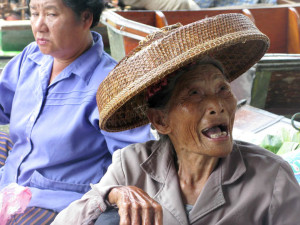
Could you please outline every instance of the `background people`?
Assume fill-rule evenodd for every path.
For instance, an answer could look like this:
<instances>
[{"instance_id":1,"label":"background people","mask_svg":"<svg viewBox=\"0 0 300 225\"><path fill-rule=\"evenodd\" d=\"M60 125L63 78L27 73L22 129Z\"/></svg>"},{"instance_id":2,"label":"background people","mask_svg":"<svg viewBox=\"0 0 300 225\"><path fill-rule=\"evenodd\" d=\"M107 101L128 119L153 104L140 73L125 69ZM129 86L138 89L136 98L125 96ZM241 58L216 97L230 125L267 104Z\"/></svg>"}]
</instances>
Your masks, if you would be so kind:
<instances>
[{"instance_id":1,"label":"background people","mask_svg":"<svg viewBox=\"0 0 300 225\"><path fill-rule=\"evenodd\" d=\"M193 1L195 0L171 0L173 1L165 0L151 0L153 1L145 0L123 0L115 1L117 0L112 0L111 2L113 6L117 7L118 6L122 6L122 7L126 6L130 6L132 10L133 9L137 9L154 10L196 10L201 8Z\"/></svg>"}]
</instances>

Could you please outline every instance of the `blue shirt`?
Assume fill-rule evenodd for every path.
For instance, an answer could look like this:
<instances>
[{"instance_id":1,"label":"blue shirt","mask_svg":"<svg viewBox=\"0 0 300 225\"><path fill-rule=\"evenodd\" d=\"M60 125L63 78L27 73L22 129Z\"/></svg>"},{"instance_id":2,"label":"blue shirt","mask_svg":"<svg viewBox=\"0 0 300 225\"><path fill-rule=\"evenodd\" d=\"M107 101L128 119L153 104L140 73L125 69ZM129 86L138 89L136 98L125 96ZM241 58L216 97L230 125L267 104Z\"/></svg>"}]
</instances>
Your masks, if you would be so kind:
<instances>
[{"instance_id":1,"label":"blue shirt","mask_svg":"<svg viewBox=\"0 0 300 225\"><path fill-rule=\"evenodd\" d=\"M31 188L32 196L29 206L35 206L60 211L73 201L79 198L90 189L90 183L97 183L104 174L111 163L111 155L113 151L135 142L144 142L152 138L149 127L146 126L123 132L115 133L108 133L99 129L98 122L99 115L95 97L97 89L100 83L113 68L117 64L104 50L101 36L93 31L94 45L60 73L49 86L49 82L53 61L52 56L42 54L35 42L28 45L23 51L9 62L4 69L0 78L0 124L10 123L10 133L14 146L7 159L5 165L0 171L0 189L11 183L17 183Z\"/></svg>"}]
</instances>

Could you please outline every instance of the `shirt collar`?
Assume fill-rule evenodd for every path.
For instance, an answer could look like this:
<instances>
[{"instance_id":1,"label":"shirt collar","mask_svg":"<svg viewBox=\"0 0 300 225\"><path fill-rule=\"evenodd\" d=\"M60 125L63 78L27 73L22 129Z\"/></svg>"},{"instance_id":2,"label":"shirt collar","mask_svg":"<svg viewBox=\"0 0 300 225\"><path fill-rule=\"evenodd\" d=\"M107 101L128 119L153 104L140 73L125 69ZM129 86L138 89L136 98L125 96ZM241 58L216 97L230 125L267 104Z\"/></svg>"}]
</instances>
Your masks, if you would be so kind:
<instances>
[{"instance_id":1,"label":"shirt collar","mask_svg":"<svg viewBox=\"0 0 300 225\"><path fill-rule=\"evenodd\" d=\"M90 71L92 71L98 66L100 59L101 56L103 52L103 44L101 35L93 31L91 31L93 38L94 43L92 47L80 56L71 64L62 71L59 79L63 79L70 76L70 75L74 74L80 77L88 84L91 77L93 73ZM30 59L34 62L42 67L47 67L51 64L52 66L53 58L53 57L49 55L44 55L39 51L31 54L27 57Z\"/></svg>"},{"instance_id":2,"label":"shirt collar","mask_svg":"<svg viewBox=\"0 0 300 225\"><path fill-rule=\"evenodd\" d=\"M155 180L162 183L166 180L170 164L174 164L173 145L169 140L165 142L158 141L153 147L154 151L152 153L141 165L142 169L147 173ZM219 165L213 173L221 173L221 183L216 185L226 185L230 184L234 182L242 176L246 171L246 167L241 153L236 144L234 144L233 149L230 155L226 157L221 159Z\"/></svg>"},{"instance_id":3,"label":"shirt collar","mask_svg":"<svg viewBox=\"0 0 300 225\"><path fill-rule=\"evenodd\" d=\"M164 183L168 174L170 163L174 164L173 159L173 147L170 141L168 140L164 142L160 141L156 141L153 147L153 151L151 155L141 164L141 168L147 173L155 180L161 183Z\"/></svg>"},{"instance_id":4,"label":"shirt collar","mask_svg":"<svg viewBox=\"0 0 300 225\"><path fill-rule=\"evenodd\" d=\"M234 142L233 149L230 155L220 160L220 163L222 175L222 184L225 185L231 184L240 178L246 171L246 167L242 156L237 144L235 143Z\"/></svg>"}]
</instances>

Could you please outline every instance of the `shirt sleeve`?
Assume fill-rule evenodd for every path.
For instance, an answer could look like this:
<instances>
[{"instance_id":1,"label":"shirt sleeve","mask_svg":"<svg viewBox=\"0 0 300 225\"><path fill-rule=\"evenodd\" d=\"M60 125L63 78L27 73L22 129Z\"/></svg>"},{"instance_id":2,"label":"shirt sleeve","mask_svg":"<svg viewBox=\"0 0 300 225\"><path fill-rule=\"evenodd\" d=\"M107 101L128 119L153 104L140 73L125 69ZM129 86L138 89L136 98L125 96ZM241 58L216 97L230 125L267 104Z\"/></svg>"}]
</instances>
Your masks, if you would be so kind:
<instances>
[{"instance_id":1,"label":"shirt sleeve","mask_svg":"<svg viewBox=\"0 0 300 225\"><path fill-rule=\"evenodd\" d=\"M10 120L10 116L12 107L13 100L19 77L21 65L26 52L27 47L23 52L12 58L6 65L1 73L0 78L0 124L8 124Z\"/></svg>"},{"instance_id":2,"label":"shirt sleeve","mask_svg":"<svg viewBox=\"0 0 300 225\"><path fill-rule=\"evenodd\" d=\"M4 167L3 165L0 169L0 180L1 180L4 168Z\"/></svg>"},{"instance_id":3,"label":"shirt sleeve","mask_svg":"<svg viewBox=\"0 0 300 225\"><path fill-rule=\"evenodd\" d=\"M109 167L107 172L98 184L91 185L92 189L88 192L84 194L82 198L73 202L66 208L59 213L55 219L51 224L52 225L70 224L77 225L84 225L93 224L94 222L100 215L103 212L110 206L106 199L107 195L111 189L118 186L125 185L125 176L122 168L121 157L121 150L117 150L113 155L113 162Z\"/></svg>"},{"instance_id":4,"label":"shirt sleeve","mask_svg":"<svg viewBox=\"0 0 300 225\"><path fill-rule=\"evenodd\" d=\"M9 123L10 113L11 111L14 94L17 81L15 74L17 73L17 69L14 65L15 60L16 62L16 58L13 58L6 66L2 72L0 76L0 123L3 124L7 124Z\"/></svg>"},{"instance_id":5,"label":"shirt sleeve","mask_svg":"<svg viewBox=\"0 0 300 225\"><path fill-rule=\"evenodd\" d=\"M107 147L110 153L113 154L113 152L119 149L121 149L131 144L138 143L143 143L150 140L154 140L155 138L151 131L150 124L145 125L143 126L128 130L120 132L107 132L103 130L100 130L99 125L99 112L96 104L95 103L95 107L92 111L89 117L89 120L94 127L101 132L105 139Z\"/></svg>"},{"instance_id":6,"label":"shirt sleeve","mask_svg":"<svg viewBox=\"0 0 300 225\"><path fill-rule=\"evenodd\" d=\"M111 153L112 154L115 150L124 148L125 147L131 144L138 143L143 143L147 141L155 139L151 132L150 126L149 124L144 126L143 126L129 130L120 132L109 132L101 131L105 138L107 145L108 148Z\"/></svg>"},{"instance_id":7,"label":"shirt sleeve","mask_svg":"<svg viewBox=\"0 0 300 225\"><path fill-rule=\"evenodd\" d=\"M274 225L280 225L284 224L287 225L291 225L300 224L300 218L299 214L300 208L300 187L295 178L293 172L288 163L284 164L279 168L274 185L273 194L271 202L269 209L269 223L267 224Z\"/></svg>"}]
</instances>

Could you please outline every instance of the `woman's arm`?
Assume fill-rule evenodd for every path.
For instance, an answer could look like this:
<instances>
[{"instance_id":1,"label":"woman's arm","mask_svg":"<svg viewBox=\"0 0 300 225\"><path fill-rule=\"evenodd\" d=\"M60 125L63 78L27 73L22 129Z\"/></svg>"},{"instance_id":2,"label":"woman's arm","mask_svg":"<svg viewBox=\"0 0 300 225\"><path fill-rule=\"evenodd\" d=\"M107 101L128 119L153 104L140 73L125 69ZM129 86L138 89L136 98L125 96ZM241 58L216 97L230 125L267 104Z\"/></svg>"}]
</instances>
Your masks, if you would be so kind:
<instances>
[{"instance_id":1,"label":"woman's arm","mask_svg":"<svg viewBox=\"0 0 300 225\"><path fill-rule=\"evenodd\" d=\"M10 60L4 68L0 76L0 124L8 124L10 121L10 117L13 99L18 80L19 67L18 66L20 59L21 55L19 55L14 58Z\"/></svg>"},{"instance_id":2,"label":"woman's arm","mask_svg":"<svg viewBox=\"0 0 300 225\"><path fill-rule=\"evenodd\" d=\"M124 185L124 180L125 180L120 158L121 156L121 150L117 150L113 155L113 162L109 167L106 173L102 178L99 183L95 184L91 184L92 189L82 196L82 198L73 202L66 208L59 213L51 225L55 225L70 224L74 225L93 224L95 220L99 217L102 212L106 211L107 208L110 207L110 203L107 201L106 197L109 193L111 189L120 185Z\"/></svg>"},{"instance_id":3,"label":"woman's arm","mask_svg":"<svg viewBox=\"0 0 300 225\"><path fill-rule=\"evenodd\" d=\"M0 124L6 124L10 123L10 118L13 100L18 85L20 73L22 68L22 66L28 55L29 54L35 51L37 51L38 47L34 44L29 44L29 45L25 47L23 51L11 59L5 66L3 70L0 75ZM25 75L30 76L30 73Z\"/></svg>"},{"instance_id":4,"label":"woman's arm","mask_svg":"<svg viewBox=\"0 0 300 225\"><path fill-rule=\"evenodd\" d=\"M92 185L92 189L88 192L80 199L72 203L65 209L59 213L52 225L70 224L74 225L91 224L99 217L101 213L112 207L117 206L121 215L121 220L126 222L132 219L132 214L134 220L142 219L140 220L150 221L150 217L154 219L153 223L149 224L162 225L162 210L160 205L150 198L148 194L136 187L128 186L128 181L125 172L128 168L123 168L124 162L121 158L122 151L130 151L134 154L129 156L132 160L129 164L134 164L131 171L135 171L140 165L139 159L135 157L135 151L129 147L125 149L116 151L113 155L113 162L109 167L107 172L98 184Z\"/></svg>"}]
</instances>

